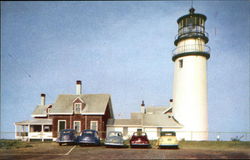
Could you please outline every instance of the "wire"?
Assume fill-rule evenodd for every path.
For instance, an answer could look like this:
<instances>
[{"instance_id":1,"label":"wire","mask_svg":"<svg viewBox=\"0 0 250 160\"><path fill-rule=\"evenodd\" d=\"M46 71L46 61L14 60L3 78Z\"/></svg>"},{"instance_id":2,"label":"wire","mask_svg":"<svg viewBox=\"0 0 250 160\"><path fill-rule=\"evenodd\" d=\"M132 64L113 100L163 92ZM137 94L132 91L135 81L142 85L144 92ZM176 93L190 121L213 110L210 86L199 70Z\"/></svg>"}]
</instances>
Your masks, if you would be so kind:
<instances>
[{"instance_id":1,"label":"wire","mask_svg":"<svg viewBox=\"0 0 250 160\"><path fill-rule=\"evenodd\" d=\"M8 56L15 60L17 64L21 66L16 57L15 57L9 53L8 52ZM30 78L31 78L31 74L30 74L25 70L21 68L26 75Z\"/></svg>"},{"instance_id":2,"label":"wire","mask_svg":"<svg viewBox=\"0 0 250 160\"><path fill-rule=\"evenodd\" d=\"M14 60L19 67L19 69L21 69L28 77L29 78L34 82L36 83L34 84L40 84L38 83L37 82L35 79L33 79L31 74L22 67L21 63L19 63L18 59L13 55L9 53L7 53L8 56ZM37 85L34 85L40 90L40 89L44 87L39 86L41 87L39 89ZM46 95L50 96L47 92Z\"/></svg>"}]
</instances>

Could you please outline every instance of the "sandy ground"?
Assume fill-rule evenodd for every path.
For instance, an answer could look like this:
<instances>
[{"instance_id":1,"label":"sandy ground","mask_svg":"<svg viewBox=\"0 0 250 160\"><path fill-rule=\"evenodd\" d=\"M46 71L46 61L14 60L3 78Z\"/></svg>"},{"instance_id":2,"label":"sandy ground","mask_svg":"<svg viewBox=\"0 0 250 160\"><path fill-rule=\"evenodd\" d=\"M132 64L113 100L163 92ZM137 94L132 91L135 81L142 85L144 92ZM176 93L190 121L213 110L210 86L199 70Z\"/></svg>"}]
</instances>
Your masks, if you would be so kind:
<instances>
[{"instance_id":1,"label":"sandy ground","mask_svg":"<svg viewBox=\"0 0 250 160\"><path fill-rule=\"evenodd\" d=\"M83 147L77 146L60 146L56 143L36 143L31 145L34 147L23 148L17 149L0 149L0 159L20 159L31 160L35 159L39 160L54 159L250 159L250 151L246 149L236 150L217 150L195 149L164 149L148 148L150 149L142 148L137 148L133 149L129 148L107 148L103 146L87 146Z\"/></svg>"}]
</instances>

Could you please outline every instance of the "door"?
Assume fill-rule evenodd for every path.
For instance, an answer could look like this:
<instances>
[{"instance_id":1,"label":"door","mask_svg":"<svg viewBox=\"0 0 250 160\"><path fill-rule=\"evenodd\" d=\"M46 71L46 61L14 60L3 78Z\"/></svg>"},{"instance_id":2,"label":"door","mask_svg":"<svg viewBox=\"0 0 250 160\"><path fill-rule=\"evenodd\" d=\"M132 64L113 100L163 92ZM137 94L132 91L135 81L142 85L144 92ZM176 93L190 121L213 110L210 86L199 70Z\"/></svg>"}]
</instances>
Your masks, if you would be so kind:
<instances>
[{"instance_id":1,"label":"door","mask_svg":"<svg viewBox=\"0 0 250 160\"><path fill-rule=\"evenodd\" d=\"M74 122L73 126L77 133L81 131L81 122L79 121L74 121Z\"/></svg>"}]
</instances>

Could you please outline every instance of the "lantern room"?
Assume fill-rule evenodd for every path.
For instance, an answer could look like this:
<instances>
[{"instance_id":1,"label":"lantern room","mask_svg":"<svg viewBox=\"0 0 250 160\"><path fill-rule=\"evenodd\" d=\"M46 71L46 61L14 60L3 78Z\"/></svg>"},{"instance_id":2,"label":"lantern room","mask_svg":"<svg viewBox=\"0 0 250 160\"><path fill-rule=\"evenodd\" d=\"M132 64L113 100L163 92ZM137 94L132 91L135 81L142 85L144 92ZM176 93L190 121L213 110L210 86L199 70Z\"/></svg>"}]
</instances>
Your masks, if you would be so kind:
<instances>
[{"instance_id":1,"label":"lantern room","mask_svg":"<svg viewBox=\"0 0 250 160\"><path fill-rule=\"evenodd\" d=\"M177 20L178 26L178 34L176 35L174 43L177 47L173 51L173 55L172 60L174 61L178 58L183 56L192 55L200 55L204 56L208 59L210 56L210 48L206 44L208 41L208 35L205 30L205 26L206 16L202 14L195 13L195 10L196 9L192 8L189 10L189 14L185 15L181 17Z\"/></svg>"},{"instance_id":2,"label":"lantern room","mask_svg":"<svg viewBox=\"0 0 250 160\"><path fill-rule=\"evenodd\" d=\"M192 8L189 10L190 13L181 17L177 20L178 26L178 35L176 36L175 45L177 45L179 41L183 40L184 39L192 37L195 38L202 38L205 42L206 44L208 41L208 35L205 31L205 26L206 16L201 14L194 13L196 9Z\"/></svg>"}]
</instances>

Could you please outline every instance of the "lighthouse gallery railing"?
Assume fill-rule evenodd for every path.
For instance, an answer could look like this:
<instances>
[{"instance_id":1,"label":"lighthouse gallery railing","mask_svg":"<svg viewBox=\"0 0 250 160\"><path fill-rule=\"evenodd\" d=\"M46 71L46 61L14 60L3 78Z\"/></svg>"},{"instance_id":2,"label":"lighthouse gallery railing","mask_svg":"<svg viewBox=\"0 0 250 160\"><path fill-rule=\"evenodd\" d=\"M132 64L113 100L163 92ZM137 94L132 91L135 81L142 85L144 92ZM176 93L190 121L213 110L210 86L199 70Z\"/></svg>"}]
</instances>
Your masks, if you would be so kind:
<instances>
[{"instance_id":1,"label":"lighthouse gallery railing","mask_svg":"<svg viewBox=\"0 0 250 160\"><path fill-rule=\"evenodd\" d=\"M172 54L175 55L183 53L194 52L203 52L207 54L210 54L210 47L206 45L200 44L195 44L191 45L185 45L177 47L172 51Z\"/></svg>"}]
</instances>

